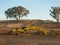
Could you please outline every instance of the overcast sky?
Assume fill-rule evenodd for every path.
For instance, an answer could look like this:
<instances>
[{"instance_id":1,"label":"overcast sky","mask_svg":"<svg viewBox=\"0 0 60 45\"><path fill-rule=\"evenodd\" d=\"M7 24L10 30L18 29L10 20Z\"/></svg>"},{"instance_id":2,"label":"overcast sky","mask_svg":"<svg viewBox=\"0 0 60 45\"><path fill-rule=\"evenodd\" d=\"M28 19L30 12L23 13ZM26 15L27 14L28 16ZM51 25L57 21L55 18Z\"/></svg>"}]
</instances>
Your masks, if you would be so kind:
<instances>
[{"instance_id":1,"label":"overcast sky","mask_svg":"<svg viewBox=\"0 0 60 45\"><path fill-rule=\"evenodd\" d=\"M50 12L49 11L53 5L53 7L57 6L60 6L60 0L0 0L0 20L5 20L6 18L5 13L4 15L5 10L7 10L9 8L16 6L22 6L29 10L30 14L29 12L28 17L24 17L23 19L35 19L48 20L54 20L49 14Z\"/></svg>"}]
</instances>

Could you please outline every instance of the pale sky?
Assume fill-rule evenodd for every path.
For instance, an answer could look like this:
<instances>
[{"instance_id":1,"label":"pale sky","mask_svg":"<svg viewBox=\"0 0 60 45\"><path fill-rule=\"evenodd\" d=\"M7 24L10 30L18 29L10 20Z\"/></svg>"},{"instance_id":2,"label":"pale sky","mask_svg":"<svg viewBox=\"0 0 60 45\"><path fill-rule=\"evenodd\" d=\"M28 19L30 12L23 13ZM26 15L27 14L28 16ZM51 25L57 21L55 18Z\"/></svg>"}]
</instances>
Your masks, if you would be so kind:
<instances>
[{"instance_id":1,"label":"pale sky","mask_svg":"<svg viewBox=\"0 0 60 45\"><path fill-rule=\"evenodd\" d=\"M7 10L9 8L16 6L22 6L29 10L30 14L29 12L28 17L23 17L23 19L33 19L46 20L54 20L54 18L53 18L49 15L50 11L49 10L51 9L52 5L53 7L58 6L60 7L60 0L0 0L0 20L5 20L6 19L5 12L4 14L5 10Z\"/></svg>"}]
</instances>

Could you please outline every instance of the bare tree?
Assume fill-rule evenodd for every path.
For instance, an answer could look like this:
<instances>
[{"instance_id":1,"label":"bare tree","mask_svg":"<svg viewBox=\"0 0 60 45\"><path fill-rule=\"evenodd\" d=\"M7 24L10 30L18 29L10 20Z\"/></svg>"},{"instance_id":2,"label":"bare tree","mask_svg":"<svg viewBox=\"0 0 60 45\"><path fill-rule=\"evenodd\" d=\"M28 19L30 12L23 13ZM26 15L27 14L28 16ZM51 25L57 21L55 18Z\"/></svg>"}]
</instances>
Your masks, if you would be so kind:
<instances>
[{"instance_id":1,"label":"bare tree","mask_svg":"<svg viewBox=\"0 0 60 45\"><path fill-rule=\"evenodd\" d=\"M53 18L57 20L57 23L59 23L59 19L60 11L60 7L51 7L52 10L50 10L51 13L50 14Z\"/></svg>"}]
</instances>

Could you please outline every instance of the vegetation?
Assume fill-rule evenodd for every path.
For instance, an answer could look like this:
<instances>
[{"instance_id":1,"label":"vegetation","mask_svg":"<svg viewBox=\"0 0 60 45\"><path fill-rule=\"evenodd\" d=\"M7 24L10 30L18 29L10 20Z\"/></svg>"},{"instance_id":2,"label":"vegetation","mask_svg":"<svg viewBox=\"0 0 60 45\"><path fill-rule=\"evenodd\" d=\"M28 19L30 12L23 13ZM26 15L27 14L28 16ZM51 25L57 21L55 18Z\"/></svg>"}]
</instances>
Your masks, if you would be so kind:
<instances>
[{"instance_id":1,"label":"vegetation","mask_svg":"<svg viewBox=\"0 0 60 45\"><path fill-rule=\"evenodd\" d=\"M6 16L7 20L9 18L14 18L18 20L20 20L21 17L26 16L27 16L27 15L29 12L27 9L21 6L17 6L19 7L15 7L9 8L9 9L5 11Z\"/></svg>"},{"instance_id":2,"label":"vegetation","mask_svg":"<svg viewBox=\"0 0 60 45\"><path fill-rule=\"evenodd\" d=\"M50 10L51 13L50 14L53 18L57 20L57 23L59 23L59 19L60 11L60 7L51 7L52 10Z\"/></svg>"}]
</instances>

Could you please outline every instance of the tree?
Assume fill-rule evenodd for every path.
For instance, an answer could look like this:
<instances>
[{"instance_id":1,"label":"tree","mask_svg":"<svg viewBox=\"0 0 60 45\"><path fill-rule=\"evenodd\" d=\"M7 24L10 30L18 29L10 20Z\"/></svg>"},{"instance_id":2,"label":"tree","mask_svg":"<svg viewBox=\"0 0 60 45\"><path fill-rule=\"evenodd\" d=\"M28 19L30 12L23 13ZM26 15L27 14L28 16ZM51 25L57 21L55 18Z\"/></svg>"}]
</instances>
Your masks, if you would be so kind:
<instances>
[{"instance_id":1,"label":"tree","mask_svg":"<svg viewBox=\"0 0 60 45\"><path fill-rule=\"evenodd\" d=\"M6 17L7 18L17 18L15 19L20 20L20 17L27 16L27 15L29 12L27 9L21 6L17 6L19 7L15 7L9 8L9 9L5 11Z\"/></svg>"},{"instance_id":2,"label":"tree","mask_svg":"<svg viewBox=\"0 0 60 45\"><path fill-rule=\"evenodd\" d=\"M57 20L57 23L59 23L59 19L60 11L60 7L51 7L52 10L50 10L51 13L50 14L53 18Z\"/></svg>"}]
</instances>

